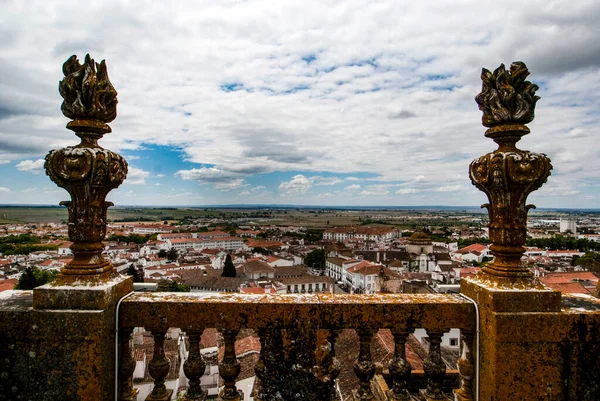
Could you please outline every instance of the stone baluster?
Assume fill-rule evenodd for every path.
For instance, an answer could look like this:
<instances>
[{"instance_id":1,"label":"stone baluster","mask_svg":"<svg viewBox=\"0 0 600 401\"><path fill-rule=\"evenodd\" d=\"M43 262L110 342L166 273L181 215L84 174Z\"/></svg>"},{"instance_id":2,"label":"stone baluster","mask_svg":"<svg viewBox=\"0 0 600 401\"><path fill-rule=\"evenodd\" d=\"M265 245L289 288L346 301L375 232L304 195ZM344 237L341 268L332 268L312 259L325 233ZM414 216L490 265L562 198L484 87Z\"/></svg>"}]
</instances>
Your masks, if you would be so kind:
<instances>
[{"instance_id":1,"label":"stone baluster","mask_svg":"<svg viewBox=\"0 0 600 401\"><path fill-rule=\"evenodd\" d=\"M423 394L427 401L437 400L441 400L445 399L442 390L443 381L446 371L446 367L441 355L441 348L440 348L442 333L430 331L428 329L429 345L428 354L424 362L424 371L427 381L427 387Z\"/></svg>"},{"instance_id":2,"label":"stone baluster","mask_svg":"<svg viewBox=\"0 0 600 401\"><path fill-rule=\"evenodd\" d=\"M281 372L283 365L283 346L281 328L268 328L270 329L260 328L257 332L261 345L261 351L260 358L255 367L255 372L260 382L255 395L255 399L264 401L270 399L279 391L278 386L277 378L281 376Z\"/></svg>"},{"instance_id":3,"label":"stone baluster","mask_svg":"<svg viewBox=\"0 0 600 401\"><path fill-rule=\"evenodd\" d=\"M164 328L158 329L154 328L150 330L154 339L154 348L153 357L149 365L148 371L154 380L154 386L150 394L146 397L146 401L167 401L171 399L173 391L166 388L165 381L170 369L170 361L165 357L164 346L165 336L168 329Z\"/></svg>"},{"instance_id":4,"label":"stone baluster","mask_svg":"<svg viewBox=\"0 0 600 401\"><path fill-rule=\"evenodd\" d=\"M461 333L461 355L457 362L460 378L460 388L454 391L456 400L459 401L473 401L474 399L473 383L476 371L474 360L474 343L473 345L474 336L473 332L463 330Z\"/></svg>"},{"instance_id":5,"label":"stone baluster","mask_svg":"<svg viewBox=\"0 0 600 401\"><path fill-rule=\"evenodd\" d=\"M131 340L131 335L134 328L122 328L119 332L119 341L120 345L119 352L119 401L136 401L137 399L138 389L134 389L132 380L135 367L135 362L132 355Z\"/></svg>"},{"instance_id":6,"label":"stone baluster","mask_svg":"<svg viewBox=\"0 0 600 401\"><path fill-rule=\"evenodd\" d=\"M239 361L237 359L235 351L235 339L240 330L232 329L224 329L220 331L223 335L225 347L223 360L219 365L219 373L224 382L224 385L219 394L219 398L224 401L241 401L242 397L241 391L238 391L235 384L236 379L240 372L241 368Z\"/></svg>"},{"instance_id":7,"label":"stone baluster","mask_svg":"<svg viewBox=\"0 0 600 401\"><path fill-rule=\"evenodd\" d=\"M388 398L391 400L410 400L410 395L408 389L408 382L411 372L411 367L406 358L405 349L406 340L409 334L408 331L401 329L392 329L392 333L394 337L395 346L393 359L388 364L390 375L393 382L393 387L388 392Z\"/></svg>"},{"instance_id":8,"label":"stone baluster","mask_svg":"<svg viewBox=\"0 0 600 401\"><path fill-rule=\"evenodd\" d=\"M323 354L318 356L319 364L315 373L318 380L317 389L318 389L318 393L323 395L322 399L327 400L332 400L336 399L336 379L340 372L340 365L335 355L335 344L340 331L341 330L335 329L330 330L325 330L325 336L319 344L317 350L317 354Z\"/></svg>"},{"instance_id":9,"label":"stone baluster","mask_svg":"<svg viewBox=\"0 0 600 401\"><path fill-rule=\"evenodd\" d=\"M360 382L360 387L353 392L354 400L373 400L374 398L370 388L370 382L375 373L375 366L372 360L370 348L374 330L370 328L362 328L355 330L359 336L360 344L358 360L354 365L354 371Z\"/></svg>"},{"instance_id":10,"label":"stone baluster","mask_svg":"<svg viewBox=\"0 0 600 401\"><path fill-rule=\"evenodd\" d=\"M188 388L183 398L183 401L202 401L206 399L207 392L201 389L200 380L204 373L206 368L206 364L200 352L200 340L203 330L189 330L187 334L189 339L189 352L188 357L184 363L183 368L185 375L188 380Z\"/></svg>"}]
</instances>

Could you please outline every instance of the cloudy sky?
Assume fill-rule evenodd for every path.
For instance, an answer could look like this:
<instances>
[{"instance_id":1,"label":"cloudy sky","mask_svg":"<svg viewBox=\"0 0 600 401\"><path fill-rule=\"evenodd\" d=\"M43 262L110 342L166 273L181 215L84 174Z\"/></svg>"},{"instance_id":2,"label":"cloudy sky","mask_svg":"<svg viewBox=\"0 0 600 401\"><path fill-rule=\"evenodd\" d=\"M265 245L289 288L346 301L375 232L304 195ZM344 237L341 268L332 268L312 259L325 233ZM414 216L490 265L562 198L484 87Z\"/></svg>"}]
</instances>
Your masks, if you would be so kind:
<instances>
[{"instance_id":1,"label":"cloudy sky","mask_svg":"<svg viewBox=\"0 0 600 401\"><path fill-rule=\"evenodd\" d=\"M62 76L62 63L74 53L82 60L88 51L96 61L106 59L110 78L119 95L118 116L100 144L125 156L130 166L127 181L108 198L119 205L187 205L257 203L332 205L478 205L486 199L468 180L469 161L496 148L486 137L474 98L481 89L480 68L492 69L519 59L527 64L540 96L531 133L520 142L521 148L548 154L555 168L545 187L529 198L539 207L597 207L600 196L600 161L597 142L600 137L600 1L338 1L274 1L138 2L90 1L77 5L72 1L0 1L0 203L55 204L69 195L55 186L43 172L43 158L50 149L77 144L77 138L63 126L69 121L61 113L57 85Z\"/></svg>"}]
</instances>

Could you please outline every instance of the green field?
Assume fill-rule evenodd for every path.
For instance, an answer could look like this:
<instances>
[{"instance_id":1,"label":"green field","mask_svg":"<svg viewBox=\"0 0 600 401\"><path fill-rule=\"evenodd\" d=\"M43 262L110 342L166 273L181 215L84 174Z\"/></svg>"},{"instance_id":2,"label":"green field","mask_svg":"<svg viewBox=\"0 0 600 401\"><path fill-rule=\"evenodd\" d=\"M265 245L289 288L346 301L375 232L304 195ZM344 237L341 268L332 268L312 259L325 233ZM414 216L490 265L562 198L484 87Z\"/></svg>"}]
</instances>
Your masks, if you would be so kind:
<instances>
[{"instance_id":1,"label":"green field","mask_svg":"<svg viewBox=\"0 0 600 401\"><path fill-rule=\"evenodd\" d=\"M205 211L202 209L194 209L150 208L110 208L108 211L108 219L111 221L137 221L141 220L148 221L175 220L179 220L186 216L190 216L194 218L209 216L217 216L216 212ZM66 207L38 207L16 206L14 207L0 207L0 224L15 223L40 223L59 222L68 220Z\"/></svg>"},{"instance_id":2,"label":"green field","mask_svg":"<svg viewBox=\"0 0 600 401\"><path fill-rule=\"evenodd\" d=\"M204 218L215 219L219 222L230 221L243 225L254 223L261 225L321 227L329 227L355 225L368 225L372 227L395 227L399 229L415 229L415 225L437 227L469 224L472 217L483 217L479 214L475 215L463 212L400 210L375 211L371 210L344 210L297 208L278 209L274 208L195 208L183 207L177 208L161 207L113 207L108 210L108 222L139 222L180 221L186 218L191 219ZM0 208L0 224L20 223L41 224L52 222L67 222L67 212L65 207L5 206Z\"/></svg>"}]
</instances>

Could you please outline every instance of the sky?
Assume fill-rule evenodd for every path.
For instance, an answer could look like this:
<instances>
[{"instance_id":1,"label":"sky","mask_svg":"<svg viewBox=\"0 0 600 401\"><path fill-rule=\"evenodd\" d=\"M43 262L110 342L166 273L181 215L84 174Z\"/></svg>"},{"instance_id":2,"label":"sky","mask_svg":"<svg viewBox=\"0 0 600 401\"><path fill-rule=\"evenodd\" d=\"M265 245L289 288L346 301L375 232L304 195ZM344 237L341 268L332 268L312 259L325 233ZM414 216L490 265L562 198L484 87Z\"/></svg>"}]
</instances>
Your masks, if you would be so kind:
<instances>
[{"instance_id":1,"label":"sky","mask_svg":"<svg viewBox=\"0 0 600 401\"><path fill-rule=\"evenodd\" d=\"M520 148L548 154L555 169L543 188L529 196L529 203L551 208L596 208L600 199L600 156L596 139L600 136L600 2L596 1L353 1L126 1L38 1L0 1L0 204L54 204L69 199L68 193L51 182L43 171L43 158L52 149L78 144L78 139L65 126L69 120L61 114L58 83L62 78L62 64L74 53L82 62L87 52L98 62L105 58L111 82L119 94L118 115L100 144L123 155L130 165L126 182L107 196L117 205L164 205L261 204L409 206L414 205L478 205L486 202L485 195L472 186L468 177L469 162L497 148L481 124L481 114L473 98L481 91L481 68L496 69L502 62L525 61L531 73L529 79L540 87L535 119L529 126L532 132L519 142Z\"/></svg>"}]
</instances>

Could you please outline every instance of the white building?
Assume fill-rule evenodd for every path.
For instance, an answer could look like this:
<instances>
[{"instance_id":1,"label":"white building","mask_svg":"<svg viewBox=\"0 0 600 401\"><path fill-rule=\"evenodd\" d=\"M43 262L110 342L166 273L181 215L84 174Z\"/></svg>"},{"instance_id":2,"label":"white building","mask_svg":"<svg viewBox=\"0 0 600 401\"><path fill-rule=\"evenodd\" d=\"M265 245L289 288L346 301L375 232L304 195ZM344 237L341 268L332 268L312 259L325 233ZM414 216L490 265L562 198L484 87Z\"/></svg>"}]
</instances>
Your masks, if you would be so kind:
<instances>
[{"instance_id":1,"label":"white building","mask_svg":"<svg viewBox=\"0 0 600 401\"><path fill-rule=\"evenodd\" d=\"M338 227L326 230L323 232L323 240L332 240L342 242L352 239L356 239L365 241L384 242L389 242L398 236L398 232L390 228L353 227Z\"/></svg>"},{"instance_id":2,"label":"white building","mask_svg":"<svg viewBox=\"0 0 600 401\"><path fill-rule=\"evenodd\" d=\"M168 225L137 225L133 227L133 233L143 235L159 233L168 233L172 232L174 228Z\"/></svg>"},{"instance_id":3,"label":"white building","mask_svg":"<svg viewBox=\"0 0 600 401\"><path fill-rule=\"evenodd\" d=\"M192 248L196 250L201 250L211 248L231 250L231 251L239 249L244 246L244 242L242 238L237 237L219 236L220 237L206 238L186 238L167 240L166 242L170 244L170 246L178 250Z\"/></svg>"},{"instance_id":4,"label":"white building","mask_svg":"<svg viewBox=\"0 0 600 401\"><path fill-rule=\"evenodd\" d=\"M577 226L576 221L571 220L561 219L559 225L559 229L561 233L564 233L568 231L573 234L577 234Z\"/></svg>"}]
</instances>

